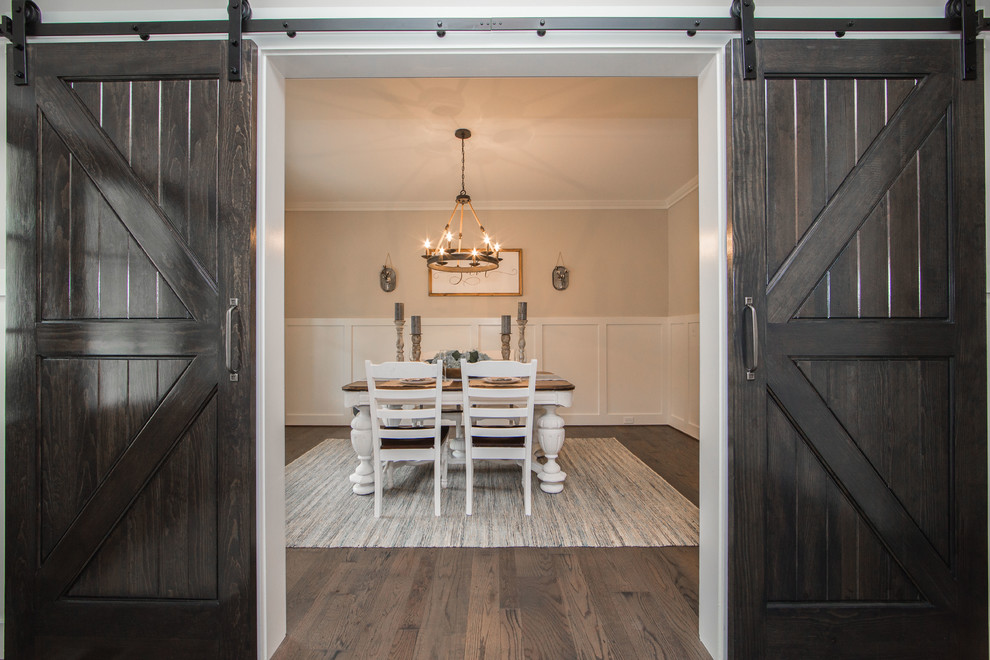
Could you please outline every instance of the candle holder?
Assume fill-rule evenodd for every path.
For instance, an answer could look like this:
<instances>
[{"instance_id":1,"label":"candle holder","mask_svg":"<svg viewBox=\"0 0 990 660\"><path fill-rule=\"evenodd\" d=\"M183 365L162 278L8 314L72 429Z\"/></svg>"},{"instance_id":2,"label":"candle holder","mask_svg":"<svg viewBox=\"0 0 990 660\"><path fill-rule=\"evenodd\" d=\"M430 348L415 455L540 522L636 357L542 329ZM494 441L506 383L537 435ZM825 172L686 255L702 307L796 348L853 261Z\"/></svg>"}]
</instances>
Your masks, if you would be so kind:
<instances>
[{"instance_id":1,"label":"candle holder","mask_svg":"<svg viewBox=\"0 0 990 660\"><path fill-rule=\"evenodd\" d=\"M411 356L411 360L416 362L420 361L421 357L421 333L413 333L411 336L412 343Z\"/></svg>"},{"instance_id":2,"label":"candle holder","mask_svg":"<svg viewBox=\"0 0 990 660\"><path fill-rule=\"evenodd\" d=\"M510 347L511 333L501 333L501 356L503 360L511 360L511 345Z\"/></svg>"},{"instance_id":3,"label":"candle holder","mask_svg":"<svg viewBox=\"0 0 990 660\"><path fill-rule=\"evenodd\" d=\"M397 335L396 346L396 361L400 362L404 361L404 340L403 335L404 319L398 319L394 321Z\"/></svg>"},{"instance_id":4,"label":"candle holder","mask_svg":"<svg viewBox=\"0 0 990 660\"><path fill-rule=\"evenodd\" d=\"M517 361L522 362L526 362L526 356L525 349L526 345L525 336L525 332L527 321L526 319L517 319L517 323L519 328L519 335L517 355Z\"/></svg>"}]
</instances>

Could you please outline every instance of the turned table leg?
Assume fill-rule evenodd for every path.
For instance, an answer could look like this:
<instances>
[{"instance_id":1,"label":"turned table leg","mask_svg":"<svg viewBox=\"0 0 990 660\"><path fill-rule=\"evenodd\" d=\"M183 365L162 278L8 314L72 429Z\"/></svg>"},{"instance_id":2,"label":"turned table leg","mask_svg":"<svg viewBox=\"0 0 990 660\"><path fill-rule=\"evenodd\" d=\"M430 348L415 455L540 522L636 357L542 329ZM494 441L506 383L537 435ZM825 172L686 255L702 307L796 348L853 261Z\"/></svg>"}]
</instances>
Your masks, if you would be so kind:
<instances>
[{"instance_id":1,"label":"turned table leg","mask_svg":"<svg viewBox=\"0 0 990 660\"><path fill-rule=\"evenodd\" d=\"M537 420L537 436L544 455L547 459L537 476L541 480L540 489L548 493L560 493L563 489L563 485L566 475L557 463L556 459L563 445L565 436L564 425L564 419L556 413L556 405L539 406L544 412Z\"/></svg>"},{"instance_id":2,"label":"turned table leg","mask_svg":"<svg viewBox=\"0 0 990 660\"><path fill-rule=\"evenodd\" d=\"M355 494L362 495L374 494L373 442L371 428L371 421L368 406L357 406L358 411L351 423L351 438L352 446L360 463L348 478L353 484L352 489Z\"/></svg>"}]
</instances>

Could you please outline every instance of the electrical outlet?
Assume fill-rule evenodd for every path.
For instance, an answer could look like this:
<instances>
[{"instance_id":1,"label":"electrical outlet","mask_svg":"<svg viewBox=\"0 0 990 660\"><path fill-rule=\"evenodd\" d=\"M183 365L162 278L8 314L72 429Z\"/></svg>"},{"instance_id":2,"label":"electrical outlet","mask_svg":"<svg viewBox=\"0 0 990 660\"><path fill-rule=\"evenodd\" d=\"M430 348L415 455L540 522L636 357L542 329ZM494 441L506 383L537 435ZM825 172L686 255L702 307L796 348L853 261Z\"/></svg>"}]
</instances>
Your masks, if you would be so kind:
<instances>
[{"instance_id":1,"label":"electrical outlet","mask_svg":"<svg viewBox=\"0 0 990 660\"><path fill-rule=\"evenodd\" d=\"M635 422L635 418L630 416L625 416L627 417L623 417L623 424L634 424Z\"/></svg>"}]
</instances>

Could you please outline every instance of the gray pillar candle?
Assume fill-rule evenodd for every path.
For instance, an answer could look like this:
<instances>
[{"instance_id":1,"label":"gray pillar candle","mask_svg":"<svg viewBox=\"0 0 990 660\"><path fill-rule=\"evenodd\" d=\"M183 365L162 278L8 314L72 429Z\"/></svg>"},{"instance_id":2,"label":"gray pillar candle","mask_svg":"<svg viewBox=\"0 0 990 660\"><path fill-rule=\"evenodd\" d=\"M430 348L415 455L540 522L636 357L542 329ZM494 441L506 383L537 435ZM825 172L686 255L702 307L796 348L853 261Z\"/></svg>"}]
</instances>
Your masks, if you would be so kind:
<instances>
[{"instance_id":1,"label":"gray pillar candle","mask_svg":"<svg viewBox=\"0 0 990 660\"><path fill-rule=\"evenodd\" d=\"M527 302L519 302L518 305L518 317L517 315L518 320L527 320Z\"/></svg>"},{"instance_id":2,"label":"gray pillar candle","mask_svg":"<svg viewBox=\"0 0 990 660\"><path fill-rule=\"evenodd\" d=\"M511 334L511 315L501 315L501 334Z\"/></svg>"},{"instance_id":3,"label":"gray pillar candle","mask_svg":"<svg viewBox=\"0 0 990 660\"><path fill-rule=\"evenodd\" d=\"M412 315L411 318L411 334L421 334L421 317L418 315Z\"/></svg>"},{"instance_id":4,"label":"gray pillar candle","mask_svg":"<svg viewBox=\"0 0 990 660\"><path fill-rule=\"evenodd\" d=\"M396 302L394 308L394 320L397 321L404 320L404 304L400 302Z\"/></svg>"}]
</instances>

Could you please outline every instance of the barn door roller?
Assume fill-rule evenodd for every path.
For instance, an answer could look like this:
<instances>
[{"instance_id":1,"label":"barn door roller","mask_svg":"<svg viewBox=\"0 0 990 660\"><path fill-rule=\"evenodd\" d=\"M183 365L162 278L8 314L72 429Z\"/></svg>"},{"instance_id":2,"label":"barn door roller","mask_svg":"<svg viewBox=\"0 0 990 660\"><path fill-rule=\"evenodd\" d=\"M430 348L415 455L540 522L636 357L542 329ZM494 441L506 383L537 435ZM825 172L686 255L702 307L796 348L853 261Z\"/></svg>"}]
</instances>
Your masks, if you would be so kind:
<instances>
[{"instance_id":1,"label":"barn door roller","mask_svg":"<svg viewBox=\"0 0 990 660\"><path fill-rule=\"evenodd\" d=\"M739 19L741 36L743 42L742 59L744 79L756 79L756 55L754 18L755 0L733 0L729 11L733 17Z\"/></svg>"},{"instance_id":2,"label":"barn door roller","mask_svg":"<svg viewBox=\"0 0 990 660\"><path fill-rule=\"evenodd\" d=\"M228 8L228 81L241 81L241 72L243 67L242 40L244 22L250 18L252 12L248 0L230 0Z\"/></svg>"},{"instance_id":3,"label":"barn door roller","mask_svg":"<svg viewBox=\"0 0 990 660\"><path fill-rule=\"evenodd\" d=\"M32 0L12 0L12 17L3 16L2 21L3 31L13 45L13 54L10 65L15 85L28 85L27 40L27 29L28 25L40 24L42 19L39 7Z\"/></svg>"},{"instance_id":4,"label":"barn door roller","mask_svg":"<svg viewBox=\"0 0 990 660\"><path fill-rule=\"evenodd\" d=\"M945 17L951 19L960 19L961 23L960 34L961 48L960 52L962 71L962 79L967 80L977 80L978 65L977 60L977 35L984 24L983 10L976 11L974 0L948 0L945 6Z\"/></svg>"}]
</instances>

